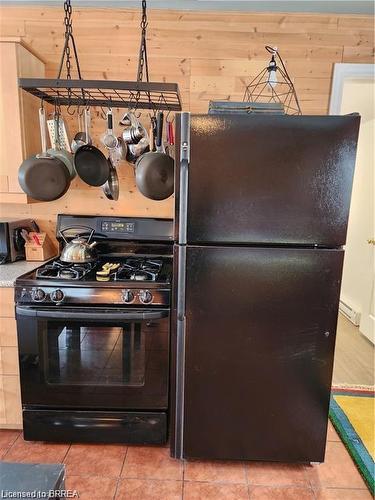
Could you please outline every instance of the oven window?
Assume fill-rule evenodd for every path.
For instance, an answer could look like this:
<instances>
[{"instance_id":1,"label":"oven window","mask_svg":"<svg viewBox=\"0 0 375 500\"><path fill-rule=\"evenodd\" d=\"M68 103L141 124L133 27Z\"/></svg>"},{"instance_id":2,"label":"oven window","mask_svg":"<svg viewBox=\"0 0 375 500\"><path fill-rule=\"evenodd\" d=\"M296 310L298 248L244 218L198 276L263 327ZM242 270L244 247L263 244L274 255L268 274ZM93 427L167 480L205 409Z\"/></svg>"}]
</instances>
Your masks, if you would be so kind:
<instances>
[{"instance_id":1,"label":"oven window","mask_svg":"<svg viewBox=\"0 0 375 500\"><path fill-rule=\"evenodd\" d=\"M147 345L146 339L150 336L145 332L146 324L139 322L133 322L125 323L120 326L97 326L77 324L61 324L54 321L44 324L48 331L43 335L44 349L44 371L46 382L50 384L73 385L111 385L143 386L145 382L145 368L148 357L152 356L152 345Z\"/></svg>"}]
</instances>

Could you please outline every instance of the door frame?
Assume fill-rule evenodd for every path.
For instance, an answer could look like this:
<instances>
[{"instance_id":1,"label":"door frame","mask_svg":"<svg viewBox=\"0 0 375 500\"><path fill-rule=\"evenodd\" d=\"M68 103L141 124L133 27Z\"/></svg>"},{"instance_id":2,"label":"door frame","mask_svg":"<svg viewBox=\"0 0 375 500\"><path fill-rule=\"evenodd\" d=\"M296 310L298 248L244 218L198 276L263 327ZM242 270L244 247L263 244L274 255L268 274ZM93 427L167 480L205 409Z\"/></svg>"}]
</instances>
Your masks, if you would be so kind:
<instances>
[{"instance_id":1,"label":"door frame","mask_svg":"<svg viewBox=\"0 0 375 500\"><path fill-rule=\"evenodd\" d=\"M329 115L339 115L340 113L342 101L344 84L346 80L373 79L375 72L375 64L353 63L335 63L334 66L329 105Z\"/></svg>"},{"instance_id":2,"label":"door frame","mask_svg":"<svg viewBox=\"0 0 375 500\"><path fill-rule=\"evenodd\" d=\"M341 114L341 110L344 85L347 80L373 80L375 75L375 64L355 63L335 63L334 66L330 97L329 112L330 115L337 115ZM357 311L351 311L351 315L350 319L355 325L359 327L363 318L359 319ZM340 298L340 311L348 318L345 305ZM374 344L375 342L374 333L369 335L362 333ZM375 324L375 319L371 314L368 320L369 322ZM368 331L371 332L371 325ZM361 317L364 311L361 311Z\"/></svg>"}]
</instances>

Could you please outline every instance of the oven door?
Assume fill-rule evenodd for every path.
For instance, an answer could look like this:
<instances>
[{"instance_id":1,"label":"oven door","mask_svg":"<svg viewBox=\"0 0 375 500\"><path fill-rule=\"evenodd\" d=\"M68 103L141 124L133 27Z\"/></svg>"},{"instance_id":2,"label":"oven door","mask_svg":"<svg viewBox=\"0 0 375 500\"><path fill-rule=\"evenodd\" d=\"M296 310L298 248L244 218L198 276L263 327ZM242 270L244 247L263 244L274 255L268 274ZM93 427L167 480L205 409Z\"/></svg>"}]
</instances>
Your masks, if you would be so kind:
<instances>
[{"instance_id":1,"label":"oven door","mask_svg":"<svg viewBox=\"0 0 375 500\"><path fill-rule=\"evenodd\" d=\"M16 307L22 398L23 407L92 409L163 410L167 408L168 394L169 348L169 309L124 309L93 307L66 307L58 309L51 307Z\"/></svg>"}]
</instances>

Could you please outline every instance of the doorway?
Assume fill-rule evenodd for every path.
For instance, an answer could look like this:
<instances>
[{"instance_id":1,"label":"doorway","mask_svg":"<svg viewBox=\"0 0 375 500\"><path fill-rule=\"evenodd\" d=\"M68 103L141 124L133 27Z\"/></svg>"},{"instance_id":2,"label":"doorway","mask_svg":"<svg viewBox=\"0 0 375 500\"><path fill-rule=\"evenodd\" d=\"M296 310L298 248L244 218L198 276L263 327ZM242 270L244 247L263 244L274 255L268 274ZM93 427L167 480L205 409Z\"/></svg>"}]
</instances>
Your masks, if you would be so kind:
<instances>
[{"instance_id":1,"label":"doorway","mask_svg":"<svg viewBox=\"0 0 375 500\"><path fill-rule=\"evenodd\" d=\"M361 116L361 122L349 220L340 302L340 312L338 326L334 378L334 384L374 385L374 347L375 337L374 332L375 322L374 299L374 245L375 241L374 218L374 170L375 96L374 64L335 64L330 106L330 114L344 114L359 112Z\"/></svg>"}]
</instances>

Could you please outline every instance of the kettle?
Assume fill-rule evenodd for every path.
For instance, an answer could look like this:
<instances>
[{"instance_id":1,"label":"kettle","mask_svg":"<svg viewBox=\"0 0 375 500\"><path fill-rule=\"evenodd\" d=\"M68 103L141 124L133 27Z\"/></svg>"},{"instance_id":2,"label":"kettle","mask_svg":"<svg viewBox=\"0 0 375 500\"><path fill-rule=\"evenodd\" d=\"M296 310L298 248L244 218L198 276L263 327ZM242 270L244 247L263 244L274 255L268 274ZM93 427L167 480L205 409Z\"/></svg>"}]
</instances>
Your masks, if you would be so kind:
<instances>
[{"instance_id":1,"label":"kettle","mask_svg":"<svg viewBox=\"0 0 375 500\"><path fill-rule=\"evenodd\" d=\"M97 243L96 241L90 242L95 230L85 226L72 226L59 232L65 244L60 256L60 260L63 262L77 264L94 262L97 258L97 253L95 248L94 248ZM64 234L67 231L75 228L88 229L90 232L89 237L78 234L70 241L67 240Z\"/></svg>"}]
</instances>

